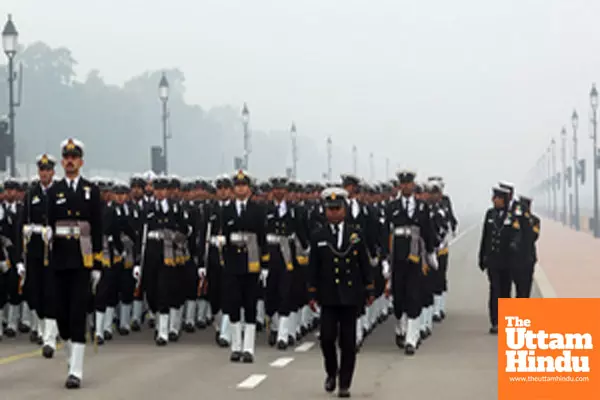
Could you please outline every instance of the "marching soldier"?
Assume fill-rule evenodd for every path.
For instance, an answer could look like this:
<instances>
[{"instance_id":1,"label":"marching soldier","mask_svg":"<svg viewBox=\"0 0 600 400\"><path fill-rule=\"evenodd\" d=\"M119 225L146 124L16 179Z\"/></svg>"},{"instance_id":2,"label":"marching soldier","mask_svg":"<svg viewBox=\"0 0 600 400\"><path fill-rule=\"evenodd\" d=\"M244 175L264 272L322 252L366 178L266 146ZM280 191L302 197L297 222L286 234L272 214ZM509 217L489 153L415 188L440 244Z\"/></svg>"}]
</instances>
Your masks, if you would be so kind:
<instances>
[{"instance_id":1,"label":"marching soldier","mask_svg":"<svg viewBox=\"0 0 600 400\"><path fill-rule=\"evenodd\" d=\"M154 199L148 207L145 217L142 239L142 253L141 264L134 267L133 274L138 286L143 282L143 286L146 293L149 307L153 314L158 314L157 330L155 334L155 338L157 346L166 346L170 339L174 341L178 339L177 324L178 311L180 306L180 285L177 258L179 253L177 248L187 239L188 227L184 220L182 209L176 202L168 198L169 179L165 177L158 177L153 180L153 191Z\"/></svg>"},{"instance_id":2,"label":"marching soldier","mask_svg":"<svg viewBox=\"0 0 600 400\"><path fill-rule=\"evenodd\" d=\"M62 155L62 165L64 169L65 177L51 186L47 192L48 208L48 228L43 236L52 246L50 265L53 272L53 277L57 323L60 336L64 340L68 358L69 371L65 386L69 389L79 388L83 375L83 365L85 346L87 307L91 282L93 291L101 278L102 264L102 205L98 187L80 175L80 169L83 165L84 145L79 140L69 139L61 143Z\"/></svg>"},{"instance_id":3,"label":"marching soldier","mask_svg":"<svg viewBox=\"0 0 600 400\"><path fill-rule=\"evenodd\" d=\"M479 252L479 267L481 271L487 273L490 287L489 292L489 302L490 334L498 334L498 298L510 298L511 286L511 263L514 263L518 253L521 226L518 218L509 207L510 191L497 186L493 191L493 207L487 210L484 221Z\"/></svg>"},{"instance_id":4,"label":"marching soldier","mask_svg":"<svg viewBox=\"0 0 600 400\"><path fill-rule=\"evenodd\" d=\"M241 169L233 178L235 201L230 202L223 210L223 234L227 240L224 249L224 281L226 294L224 308L230 319L232 332L231 351L230 361L250 363L254 362L254 353L256 326L256 310L259 286L259 279L265 286L268 276L268 268L269 256L265 233L265 213L263 207L250 199L251 193L251 177ZM241 308L244 312L245 323L243 328L241 322Z\"/></svg>"},{"instance_id":5,"label":"marching soldier","mask_svg":"<svg viewBox=\"0 0 600 400\"><path fill-rule=\"evenodd\" d=\"M134 257L139 261L134 265L139 265L141 246L141 240L146 210L148 203L145 196L145 191L147 184L146 179L140 175L134 175L130 180L130 201L126 204L129 212L130 223L135 232L136 244ZM143 291L139 286L134 289L134 294L131 318L131 330L137 332L141 330L141 326L144 306Z\"/></svg>"},{"instance_id":6,"label":"marching soldier","mask_svg":"<svg viewBox=\"0 0 600 400\"><path fill-rule=\"evenodd\" d=\"M437 259L435 253L435 243L428 208L425 203L415 198L414 193L416 172L408 171L402 171L398 173L399 187L399 197L387 205L386 212L386 227L389 233L389 261L391 265L391 277L394 311L397 320L396 329L396 342L399 347L404 347L406 355L413 355L420 341L420 332L421 296L420 286L423 263L437 270ZM384 276L390 276L390 267L387 262L383 264ZM427 260L422 259L422 254L426 254Z\"/></svg>"},{"instance_id":7,"label":"marching soldier","mask_svg":"<svg viewBox=\"0 0 600 400\"><path fill-rule=\"evenodd\" d=\"M58 332L53 304L55 296L52 291L54 285L51 280L53 275L49 267L50 250L48 244L43 240L44 232L48 227L48 201L47 194L49 189L53 184L54 171L56 160L50 155L44 154L37 157L38 174L39 178L30 188L25 198L22 226L23 238L21 242L24 247L19 253L21 260L26 269L26 280L24 290L34 318L38 322L32 326L31 341L43 344L42 355L47 358L52 358L56 348L56 339Z\"/></svg>"},{"instance_id":8,"label":"marching soldier","mask_svg":"<svg viewBox=\"0 0 600 400\"><path fill-rule=\"evenodd\" d=\"M11 266L8 250L12 243L10 240L12 236L8 219L8 215L5 208L4 202L3 202L5 194L3 187L0 187L0 194L2 202L0 202L0 341L3 338L5 321L4 318L5 316L4 311L7 301L7 294L6 287L7 273Z\"/></svg>"},{"instance_id":9,"label":"marching soldier","mask_svg":"<svg viewBox=\"0 0 600 400\"><path fill-rule=\"evenodd\" d=\"M202 230L199 249L200 253L199 260L201 266L200 273L200 279L206 279L208 284L208 297L212 311L215 316L215 340L220 347L228 347L231 343L231 333L229 316L223 306L227 294L223 279L225 262L224 255L225 236L223 236L223 210L231 204L231 193L233 186L229 176L224 175L217 178L215 183L216 189L216 201L212 204L207 203L203 205L205 214L210 216L206 219ZM199 313L198 328L204 328L206 323L204 316L200 319L201 310L206 307L205 299L198 299L198 305Z\"/></svg>"},{"instance_id":10,"label":"marching soldier","mask_svg":"<svg viewBox=\"0 0 600 400\"><path fill-rule=\"evenodd\" d=\"M349 398L356 357L356 321L365 302L365 292L367 296L367 304L372 304L374 287L371 267L364 238L359 230L352 227L345 222L347 209L346 202L349 193L339 187L323 190L322 197L325 202L327 223L314 232L311 239L309 272L308 276L310 303L312 309L316 310L317 305L321 308L320 333L321 348L324 359L326 373L325 390L332 393L338 384L337 380L339 375L339 397ZM341 355L339 365L336 344L338 339Z\"/></svg>"},{"instance_id":11,"label":"marching soldier","mask_svg":"<svg viewBox=\"0 0 600 400\"><path fill-rule=\"evenodd\" d=\"M514 279L516 290L516 298L529 298L531 294L535 266L537 259L536 243L539 237L540 227L540 218L533 214L531 207L532 199L521 195L519 201L522 207L523 215L528 221L528 225L531 229L524 232L523 243L523 264L516 272Z\"/></svg>"},{"instance_id":12,"label":"marching soldier","mask_svg":"<svg viewBox=\"0 0 600 400\"><path fill-rule=\"evenodd\" d=\"M29 326L23 325L21 321L22 311L26 312L23 299L23 280L25 277L25 267L23 263L19 261L22 257L19 253L22 248L22 235L20 222L22 221L23 211L23 203L19 201L19 193L22 188L21 184L15 179L9 179L4 183L5 195L5 216L7 223L7 235L6 248L9 264L14 268L9 268L5 275L8 298L8 304L7 326L5 332L6 336L10 338L16 337L17 331L24 333L29 332Z\"/></svg>"}]
</instances>

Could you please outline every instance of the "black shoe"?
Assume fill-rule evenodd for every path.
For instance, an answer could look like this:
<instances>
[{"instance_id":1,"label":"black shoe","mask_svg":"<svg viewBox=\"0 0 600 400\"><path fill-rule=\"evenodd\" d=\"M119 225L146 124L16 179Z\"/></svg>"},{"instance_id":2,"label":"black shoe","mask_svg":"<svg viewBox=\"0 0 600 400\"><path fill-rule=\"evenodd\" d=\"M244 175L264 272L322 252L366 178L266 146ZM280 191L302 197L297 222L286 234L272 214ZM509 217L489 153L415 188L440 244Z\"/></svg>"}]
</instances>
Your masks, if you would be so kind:
<instances>
[{"instance_id":1,"label":"black shoe","mask_svg":"<svg viewBox=\"0 0 600 400\"><path fill-rule=\"evenodd\" d=\"M230 344L226 339L219 337L217 339L217 344L222 348L226 348L230 346Z\"/></svg>"},{"instance_id":2,"label":"black shoe","mask_svg":"<svg viewBox=\"0 0 600 400\"><path fill-rule=\"evenodd\" d=\"M104 338L97 336L95 340L96 340L97 344L100 346L104 344L105 342Z\"/></svg>"},{"instance_id":3,"label":"black shoe","mask_svg":"<svg viewBox=\"0 0 600 400\"><path fill-rule=\"evenodd\" d=\"M307 327L303 326L301 326L300 330L301 336L306 336L308 334L309 330Z\"/></svg>"},{"instance_id":4,"label":"black shoe","mask_svg":"<svg viewBox=\"0 0 600 400\"><path fill-rule=\"evenodd\" d=\"M159 346L166 346L168 342L164 338L160 338L160 337L156 339L156 345Z\"/></svg>"},{"instance_id":5,"label":"black shoe","mask_svg":"<svg viewBox=\"0 0 600 400\"><path fill-rule=\"evenodd\" d=\"M194 333L195 331L195 326L191 323L185 323L183 327L183 330L187 333Z\"/></svg>"},{"instance_id":6,"label":"black shoe","mask_svg":"<svg viewBox=\"0 0 600 400\"><path fill-rule=\"evenodd\" d=\"M104 334L104 339L107 341L111 341L113 338L113 334L111 332L107 331L105 331Z\"/></svg>"},{"instance_id":7,"label":"black shoe","mask_svg":"<svg viewBox=\"0 0 600 400\"><path fill-rule=\"evenodd\" d=\"M44 345L42 349L42 354L44 358L49 359L53 358L54 353L54 349L48 345Z\"/></svg>"},{"instance_id":8,"label":"black shoe","mask_svg":"<svg viewBox=\"0 0 600 400\"><path fill-rule=\"evenodd\" d=\"M39 336L37 331L31 331L30 336L30 342L33 343L37 343L39 339Z\"/></svg>"},{"instance_id":9,"label":"black shoe","mask_svg":"<svg viewBox=\"0 0 600 400\"><path fill-rule=\"evenodd\" d=\"M341 398L349 398L351 397L350 392L348 388L340 388L338 392L338 397Z\"/></svg>"},{"instance_id":10,"label":"black shoe","mask_svg":"<svg viewBox=\"0 0 600 400\"><path fill-rule=\"evenodd\" d=\"M435 314L433 316L433 321L437 323L440 323L442 320L441 315Z\"/></svg>"},{"instance_id":11,"label":"black shoe","mask_svg":"<svg viewBox=\"0 0 600 400\"><path fill-rule=\"evenodd\" d=\"M240 361L242 357L242 353L238 351L235 351L231 353L230 360L232 362L238 362Z\"/></svg>"},{"instance_id":12,"label":"black shoe","mask_svg":"<svg viewBox=\"0 0 600 400\"><path fill-rule=\"evenodd\" d=\"M268 341L269 346L273 347L276 343L277 345L277 335L278 337L277 331L270 330Z\"/></svg>"},{"instance_id":13,"label":"black shoe","mask_svg":"<svg viewBox=\"0 0 600 400\"><path fill-rule=\"evenodd\" d=\"M169 337L169 341L173 342L177 342L179 338L179 335L175 332L169 332L168 339Z\"/></svg>"},{"instance_id":14,"label":"black shoe","mask_svg":"<svg viewBox=\"0 0 600 400\"><path fill-rule=\"evenodd\" d=\"M325 381L324 387L326 392L331 393L336 390L336 378L334 377L327 377Z\"/></svg>"},{"instance_id":15,"label":"black shoe","mask_svg":"<svg viewBox=\"0 0 600 400\"><path fill-rule=\"evenodd\" d=\"M21 322L18 325L18 329L20 333L29 333L31 329L30 327L26 325Z\"/></svg>"},{"instance_id":16,"label":"black shoe","mask_svg":"<svg viewBox=\"0 0 600 400\"><path fill-rule=\"evenodd\" d=\"M72 375L69 375L65 383L65 387L68 389L79 389L81 385L81 380L78 378Z\"/></svg>"},{"instance_id":17,"label":"black shoe","mask_svg":"<svg viewBox=\"0 0 600 400\"><path fill-rule=\"evenodd\" d=\"M131 330L135 332L139 332L141 329L140 323L137 321L133 321L131 325Z\"/></svg>"},{"instance_id":18,"label":"black shoe","mask_svg":"<svg viewBox=\"0 0 600 400\"><path fill-rule=\"evenodd\" d=\"M293 335L289 335L288 341L288 345L290 346L294 346L295 342L295 337Z\"/></svg>"},{"instance_id":19,"label":"black shoe","mask_svg":"<svg viewBox=\"0 0 600 400\"><path fill-rule=\"evenodd\" d=\"M425 330L420 330L420 340L423 340L427 338L427 334Z\"/></svg>"},{"instance_id":20,"label":"black shoe","mask_svg":"<svg viewBox=\"0 0 600 400\"><path fill-rule=\"evenodd\" d=\"M396 335L396 345L400 348L404 348L405 346L405 342L406 336L404 335Z\"/></svg>"},{"instance_id":21,"label":"black shoe","mask_svg":"<svg viewBox=\"0 0 600 400\"><path fill-rule=\"evenodd\" d=\"M440 311L440 315L442 321L443 320L446 318L446 315L444 311Z\"/></svg>"},{"instance_id":22,"label":"black shoe","mask_svg":"<svg viewBox=\"0 0 600 400\"><path fill-rule=\"evenodd\" d=\"M202 330L206 329L207 325L205 321L197 321L196 323L196 327L200 330Z\"/></svg>"},{"instance_id":23,"label":"black shoe","mask_svg":"<svg viewBox=\"0 0 600 400\"><path fill-rule=\"evenodd\" d=\"M16 336L16 331L14 329L10 328L6 328L5 332L4 332L6 337L9 338L15 338Z\"/></svg>"},{"instance_id":24,"label":"black shoe","mask_svg":"<svg viewBox=\"0 0 600 400\"><path fill-rule=\"evenodd\" d=\"M425 337L425 338L429 338L432 334L432 330L431 329L427 327L425 331L426 336Z\"/></svg>"},{"instance_id":25,"label":"black shoe","mask_svg":"<svg viewBox=\"0 0 600 400\"><path fill-rule=\"evenodd\" d=\"M150 329L154 329L156 324L155 319L149 319L148 321L148 325Z\"/></svg>"},{"instance_id":26,"label":"black shoe","mask_svg":"<svg viewBox=\"0 0 600 400\"><path fill-rule=\"evenodd\" d=\"M288 344L283 341L278 341L277 344L277 349L280 350L284 351L287 350Z\"/></svg>"},{"instance_id":27,"label":"black shoe","mask_svg":"<svg viewBox=\"0 0 600 400\"><path fill-rule=\"evenodd\" d=\"M242 359L243 363L252 363L254 362L254 358L252 354L248 352L244 352L242 356Z\"/></svg>"},{"instance_id":28,"label":"black shoe","mask_svg":"<svg viewBox=\"0 0 600 400\"><path fill-rule=\"evenodd\" d=\"M498 329L497 325L493 325L491 328L490 326L489 333L493 335L497 335L498 333Z\"/></svg>"},{"instance_id":29,"label":"black shoe","mask_svg":"<svg viewBox=\"0 0 600 400\"><path fill-rule=\"evenodd\" d=\"M129 329L128 329L124 327L119 327L118 331L121 336L128 336L130 332Z\"/></svg>"},{"instance_id":30,"label":"black shoe","mask_svg":"<svg viewBox=\"0 0 600 400\"><path fill-rule=\"evenodd\" d=\"M37 342L36 341L37 345L42 346L44 342L43 338L41 337L43 336L39 336Z\"/></svg>"},{"instance_id":31,"label":"black shoe","mask_svg":"<svg viewBox=\"0 0 600 400\"><path fill-rule=\"evenodd\" d=\"M297 343L301 341L302 337L300 333L297 333L295 339L296 337L296 341Z\"/></svg>"},{"instance_id":32,"label":"black shoe","mask_svg":"<svg viewBox=\"0 0 600 400\"><path fill-rule=\"evenodd\" d=\"M410 344L407 344L405 347L405 354L408 355L414 355L416 350L414 346Z\"/></svg>"}]
</instances>

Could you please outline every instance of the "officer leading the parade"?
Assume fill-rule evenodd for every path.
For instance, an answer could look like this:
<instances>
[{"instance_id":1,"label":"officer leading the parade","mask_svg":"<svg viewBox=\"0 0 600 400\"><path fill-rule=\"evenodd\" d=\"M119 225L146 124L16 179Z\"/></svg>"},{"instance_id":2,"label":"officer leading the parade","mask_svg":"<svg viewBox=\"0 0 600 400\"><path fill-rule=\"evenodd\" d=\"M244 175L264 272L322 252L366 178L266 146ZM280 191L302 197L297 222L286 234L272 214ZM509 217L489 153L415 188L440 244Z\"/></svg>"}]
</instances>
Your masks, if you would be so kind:
<instances>
[{"instance_id":1,"label":"officer leading the parade","mask_svg":"<svg viewBox=\"0 0 600 400\"><path fill-rule=\"evenodd\" d=\"M348 194L344 189L332 187L322 192L327 222L313 233L310 248L308 282L311 308L315 310L319 306L321 311L320 324L320 338L326 373L325 390L332 393L339 382L339 397L350 397L350 390L356 359L356 318L360 315L367 292L367 304L371 305L374 300L373 294L374 288L371 266L365 239L360 231L348 225L345 220L347 211L346 202ZM339 362L336 347L338 339L340 350Z\"/></svg>"},{"instance_id":2,"label":"officer leading the parade","mask_svg":"<svg viewBox=\"0 0 600 400\"><path fill-rule=\"evenodd\" d=\"M83 377L83 370L86 336L87 305L90 295L90 289L94 290L101 277L102 265L102 205L98 187L80 175L80 170L83 165L84 147L83 143L75 139L68 139L61 144L62 161L65 177L51 186L48 192L48 228L44 232L44 239L51 248L50 266L54 285L57 324L60 336L65 342L65 349L67 354L69 370L65 385L69 389L79 388Z\"/></svg>"}]
</instances>

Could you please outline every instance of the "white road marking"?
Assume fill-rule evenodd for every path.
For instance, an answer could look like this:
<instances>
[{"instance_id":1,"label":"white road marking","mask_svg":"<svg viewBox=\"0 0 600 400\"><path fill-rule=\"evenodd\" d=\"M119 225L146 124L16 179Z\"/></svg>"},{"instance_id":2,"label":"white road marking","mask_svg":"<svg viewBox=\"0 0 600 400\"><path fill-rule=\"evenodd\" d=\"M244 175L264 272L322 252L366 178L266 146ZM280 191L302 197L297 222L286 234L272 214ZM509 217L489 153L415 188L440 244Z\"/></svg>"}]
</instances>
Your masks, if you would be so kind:
<instances>
[{"instance_id":1,"label":"white road marking","mask_svg":"<svg viewBox=\"0 0 600 400\"><path fill-rule=\"evenodd\" d=\"M539 289L542 298L556 298L557 296L554 288L543 270L542 266L538 264L535 268L534 275L534 279Z\"/></svg>"},{"instance_id":2,"label":"white road marking","mask_svg":"<svg viewBox=\"0 0 600 400\"><path fill-rule=\"evenodd\" d=\"M238 390L239 389L253 389L256 387L263 381L267 378L267 375L257 374L253 374L248 377L248 378L237 385Z\"/></svg>"},{"instance_id":3,"label":"white road marking","mask_svg":"<svg viewBox=\"0 0 600 400\"><path fill-rule=\"evenodd\" d=\"M310 350L315 344L314 342L306 342L301 345L296 347L295 350L295 352L306 352Z\"/></svg>"},{"instance_id":4,"label":"white road marking","mask_svg":"<svg viewBox=\"0 0 600 400\"><path fill-rule=\"evenodd\" d=\"M468 233L481 224L473 224L466 229L460 232L459 235L454 238L450 241L449 246L453 245L466 235Z\"/></svg>"},{"instance_id":5,"label":"white road marking","mask_svg":"<svg viewBox=\"0 0 600 400\"><path fill-rule=\"evenodd\" d=\"M289 364L290 363L294 360L294 358L288 357L283 357L276 360L270 364L271 367L282 368Z\"/></svg>"}]
</instances>

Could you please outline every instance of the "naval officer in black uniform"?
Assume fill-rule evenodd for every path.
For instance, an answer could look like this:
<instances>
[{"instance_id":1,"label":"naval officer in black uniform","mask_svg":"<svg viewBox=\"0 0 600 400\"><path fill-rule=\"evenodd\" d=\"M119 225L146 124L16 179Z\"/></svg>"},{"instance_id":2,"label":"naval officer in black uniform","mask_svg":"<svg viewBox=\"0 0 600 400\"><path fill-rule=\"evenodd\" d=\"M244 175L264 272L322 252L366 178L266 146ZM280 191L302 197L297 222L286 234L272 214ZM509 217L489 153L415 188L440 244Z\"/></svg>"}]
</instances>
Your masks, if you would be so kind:
<instances>
[{"instance_id":1,"label":"naval officer in black uniform","mask_svg":"<svg viewBox=\"0 0 600 400\"><path fill-rule=\"evenodd\" d=\"M102 204L98 187L80 175L80 169L83 165L84 144L77 140L69 139L61 143L62 155L62 163L65 177L50 187L47 192L48 210L48 227L45 231L44 238L52 246L50 265L53 275L57 324L60 336L64 340L68 358L69 371L65 386L69 389L79 388L83 374L83 366L87 312L86 308L90 294L90 288L95 289L101 277L102 265Z\"/></svg>"},{"instance_id":2,"label":"naval officer in black uniform","mask_svg":"<svg viewBox=\"0 0 600 400\"><path fill-rule=\"evenodd\" d=\"M315 311L318 304L321 308L320 327L321 348L324 358L326 374L325 389L328 393L336 389L336 379L339 374L339 397L350 397L350 388L356 360L356 320L364 304L366 290L369 306L373 301L374 283L365 241L360 231L345 224L347 191L333 187L322 191L327 222L314 232L311 239L308 280L310 301L311 308ZM341 352L340 363L335 345L338 339Z\"/></svg>"}]
</instances>

